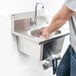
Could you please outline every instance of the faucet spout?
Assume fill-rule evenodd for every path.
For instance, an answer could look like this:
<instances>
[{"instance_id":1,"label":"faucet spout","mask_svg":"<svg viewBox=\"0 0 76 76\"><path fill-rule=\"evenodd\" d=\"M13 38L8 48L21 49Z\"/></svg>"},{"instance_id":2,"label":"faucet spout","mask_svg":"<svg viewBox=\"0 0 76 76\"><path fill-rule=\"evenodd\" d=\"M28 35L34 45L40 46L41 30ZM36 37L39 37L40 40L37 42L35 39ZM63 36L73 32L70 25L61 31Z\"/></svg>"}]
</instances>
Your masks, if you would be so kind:
<instances>
[{"instance_id":1,"label":"faucet spout","mask_svg":"<svg viewBox=\"0 0 76 76\"><path fill-rule=\"evenodd\" d=\"M43 9L44 9L44 5L42 3L36 3L35 8L35 17L34 22L36 26L37 24L37 10L38 4L41 4L42 8Z\"/></svg>"}]
</instances>

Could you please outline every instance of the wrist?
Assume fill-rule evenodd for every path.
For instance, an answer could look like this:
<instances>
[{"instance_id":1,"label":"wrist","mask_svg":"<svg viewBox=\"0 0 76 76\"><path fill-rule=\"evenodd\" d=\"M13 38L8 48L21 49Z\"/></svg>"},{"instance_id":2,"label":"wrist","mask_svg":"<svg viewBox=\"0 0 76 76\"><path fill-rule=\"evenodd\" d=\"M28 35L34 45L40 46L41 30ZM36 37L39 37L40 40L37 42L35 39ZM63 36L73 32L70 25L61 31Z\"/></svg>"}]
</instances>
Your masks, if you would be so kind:
<instances>
[{"instance_id":1,"label":"wrist","mask_svg":"<svg viewBox=\"0 0 76 76\"><path fill-rule=\"evenodd\" d=\"M52 33L50 27L48 27L48 33L52 34L50 33Z\"/></svg>"}]
</instances>

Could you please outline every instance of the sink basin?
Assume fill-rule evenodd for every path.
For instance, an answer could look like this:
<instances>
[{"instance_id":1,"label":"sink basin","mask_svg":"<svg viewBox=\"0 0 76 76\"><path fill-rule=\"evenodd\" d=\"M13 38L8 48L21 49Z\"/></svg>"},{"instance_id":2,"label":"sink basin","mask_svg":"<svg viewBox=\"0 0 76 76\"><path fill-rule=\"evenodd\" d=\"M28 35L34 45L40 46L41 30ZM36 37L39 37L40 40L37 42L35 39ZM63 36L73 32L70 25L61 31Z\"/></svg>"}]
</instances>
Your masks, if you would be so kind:
<instances>
[{"instance_id":1,"label":"sink basin","mask_svg":"<svg viewBox=\"0 0 76 76\"><path fill-rule=\"evenodd\" d=\"M40 36L42 32L41 33L41 28L37 28L39 29L35 29L27 31L27 34L34 37L40 37ZM53 34L52 32L52 36L55 35L61 34L61 30L57 30L59 31L55 31Z\"/></svg>"},{"instance_id":2,"label":"sink basin","mask_svg":"<svg viewBox=\"0 0 76 76\"><path fill-rule=\"evenodd\" d=\"M59 38L65 36L69 34L69 31L65 29L62 28L52 34L53 35L51 38L51 35L48 39L42 38L40 38L41 32L41 28L43 27L47 27L49 23L49 15L44 13L44 11L42 10L38 10L37 17L37 25L35 25L33 24L32 26L31 21L33 21L34 17L34 13L36 13L34 11L21 13L11 15L12 19L11 17L12 21L11 19L12 25L12 33L17 36L20 37L25 37L25 38L30 40L38 44L41 44L47 42L51 39Z\"/></svg>"},{"instance_id":3,"label":"sink basin","mask_svg":"<svg viewBox=\"0 0 76 76\"><path fill-rule=\"evenodd\" d=\"M42 33L40 29L37 29L30 31L30 34L35 37L40 37L41 33Z\"/></svg>"}]
</instances>

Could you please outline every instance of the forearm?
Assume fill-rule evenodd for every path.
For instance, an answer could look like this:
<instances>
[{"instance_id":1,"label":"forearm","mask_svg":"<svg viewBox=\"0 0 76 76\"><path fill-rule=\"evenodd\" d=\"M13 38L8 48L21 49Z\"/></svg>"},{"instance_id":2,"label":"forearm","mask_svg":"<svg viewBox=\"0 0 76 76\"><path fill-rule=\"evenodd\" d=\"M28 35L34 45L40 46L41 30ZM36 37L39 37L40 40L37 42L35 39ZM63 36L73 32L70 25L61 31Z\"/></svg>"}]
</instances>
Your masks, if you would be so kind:
<instances>
[{"instance_id":1,"label":"forearm","mask_svg":"<svg viewBox=\"0 0 76 76\"><path fill-rule=\"evenodd\" d=\"M57 30L65 24L66 20L58 19L53 19L49 27L48 28L48 32L51 33Z\"/></svg>"},{"instance_id":2,"label":"forearm","mask_svg":"<svg viewBox=\"0 0 76 76\"><path fill-rule=\"evenodd\" d=\"M52 22L51 22L49 27L48 28L48 32L51 33L57 30L66 23L67 20L71 18L70 17L75 13L69 9L64 5L61 9L54 17L52 20Z\"/></svg>"}]
</instances>

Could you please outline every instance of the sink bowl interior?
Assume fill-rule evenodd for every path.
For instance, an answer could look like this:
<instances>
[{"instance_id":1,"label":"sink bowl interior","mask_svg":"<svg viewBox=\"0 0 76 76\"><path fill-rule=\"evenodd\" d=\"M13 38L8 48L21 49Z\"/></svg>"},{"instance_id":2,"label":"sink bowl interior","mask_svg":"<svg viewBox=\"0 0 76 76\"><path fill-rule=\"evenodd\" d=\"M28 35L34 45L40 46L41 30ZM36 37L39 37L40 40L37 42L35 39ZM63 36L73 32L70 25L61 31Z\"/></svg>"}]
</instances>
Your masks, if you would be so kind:
<instances>
[{"instance_id":1,"label":"sink bowl interior","mask_svg":"<svg viewBox=\"0 0 76 76\"><path fill-rule=\"evenodd\" d=\"M42 33L41 28L39 29L29 30L28 33L28 35L30 35L34 37L40 37L41 33ZM58 30L56 31L51 35L57 35L62 33L60 32L62 31Z\"/></svg>"},{"instance_id":2,"label":"sink bowl interior","mask_svg":"<svg viewBox=\"0 0 76 76\"><path fill-rule=\"evenodd\" d=\"M30 32L32 36L36 37L40 37L41 33L42 33L41 30L42 29L36 29Z\"/></svg>"}]
</instances>

